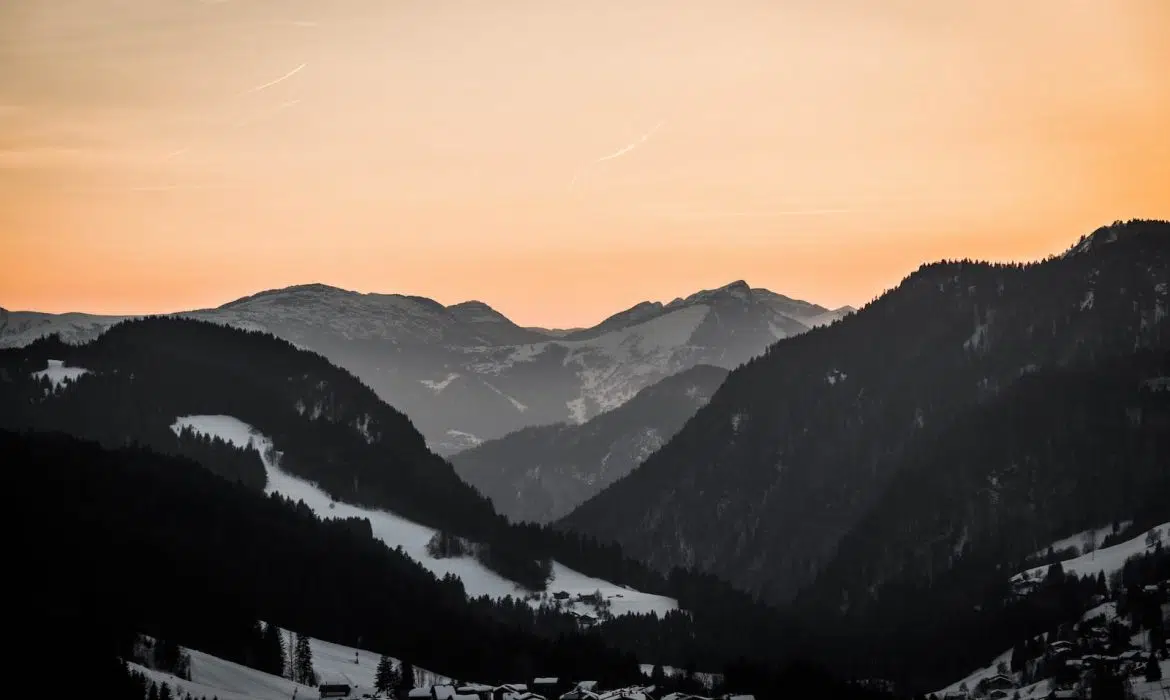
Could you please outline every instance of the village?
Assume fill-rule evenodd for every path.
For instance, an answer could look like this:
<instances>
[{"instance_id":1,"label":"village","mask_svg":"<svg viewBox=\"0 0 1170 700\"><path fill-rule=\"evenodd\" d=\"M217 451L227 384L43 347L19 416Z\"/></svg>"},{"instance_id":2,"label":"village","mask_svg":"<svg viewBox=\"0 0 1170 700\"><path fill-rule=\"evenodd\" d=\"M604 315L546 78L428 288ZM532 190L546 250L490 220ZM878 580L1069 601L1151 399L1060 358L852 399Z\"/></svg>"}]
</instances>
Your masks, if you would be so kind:
<instances>
[{"instance_id":1,"label":"village","mask_svg":"<svg viewBox=\"0 0 1170 700\"><path fill-rule=\"evenodd\" d=\"M1170 657L1167 653L1165 630L1170 624L1170 579L1146 585L1131 593L1122 593L1113 601L1100 594L1092 598L1095 605L1078 622L1065 624L1047 634L1025 640L996 659L993 664L954 686L928 696L928 700L1101 700L1108 698L1134 700L1170 700ZM1128 612L1119 614L1119 608Z\"/></svg>"}]
</instances>

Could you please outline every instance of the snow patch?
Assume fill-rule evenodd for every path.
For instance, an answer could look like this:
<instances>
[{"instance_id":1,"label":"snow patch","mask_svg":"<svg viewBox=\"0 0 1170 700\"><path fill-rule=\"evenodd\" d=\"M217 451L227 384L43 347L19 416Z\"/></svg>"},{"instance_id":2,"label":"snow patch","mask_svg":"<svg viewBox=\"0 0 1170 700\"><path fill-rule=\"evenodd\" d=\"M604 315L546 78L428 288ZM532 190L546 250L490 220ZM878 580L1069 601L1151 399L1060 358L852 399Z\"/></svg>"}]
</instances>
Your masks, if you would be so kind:
<instances>
[{"instance_id":1,"label":"snow patch","mask_svg":"<svg viewBox=\"0 0 1170 700\"><path fill-rule=\"evenodd\" d=\"M1080 305L1080 310L1083 311L1089 310L1093 308L1095 296L1094 290L1088 290Z\"/></svg>"},{"instance_id":2,"label":"snow patch","mask_svg":"<svg viewBox=\"0 0 1170 700\"><path fill-rule=\"evenodd\" d=\"M440 393L456 379L460 377L461 375L457 373L449 373L446 378L440 381L426 380L419 380L421 384L432 390L436 394Z\"/></svg>"},{"instance_id":3,"label":"snow patch","mask_svg":"<svg viewBox=\"0 0 1170 700\"><path fill-rule=\"evenodd\" d=\"M1117 571L1121 570L1128 559L1154 549L1147 541L1152 532L1164 542L1170 539L1170 522L1158 526L1127 541L1102 549L1100 549L1060 562L1065 573L1075 573L1080 577L1095 576L1103 572L1107 578ZM1042 578L1046 575L1049 566L1042 566L1033 568L1015 575L1010 580L1014 583L1030 579L1034 580Z\"/></svg>"},{"instance_id":4,"label":"snow patch","mask_svg":"<svg viewBox=\"0 0 1170 700\"><path fill-rule=\"evenodd\" d=\"M491 384L485 381L484 384L490 389L498 395L506 399L521 413L527 411L528 406L515 399L515 398L503 392Z\"/></svg>"},{"instance_id":5,"label":"snow patch","mask_svg":"<svg viewBox=\"0 0 1170 700\"><path fill-rule=\"evenodd\" d=\"M569 411L571 420L577 424L581 424L585 422L587 418L587 408L585 398L576 398L565 403Z\"/></svg>"},{"instance_id":6,"label":"snow patch","mask_svg":"<svg viewBox=\"0 0 1170 700\"><path fill-rule=\"evenodd\" d=\"M1084 531L1056 541L1032 554L1030 558L1043 558L1050 549L1057 552L1076 547L1079 554L1086 553L1100 548L1105 538L1114 533L1114 527L1111 525ZM1132 520L1119 523L1118 531L1122 531L1132 525Z\"/></svg>"},{"instance_id":7,"label":"snow patch","mask_svg":"<svg viewBox=\"0 0 1170 700\"><path fill-rule=\"evenodd\" d=\"M983 351L987 349L988 340L987 339L988 323L979 323L973 333L964 344L964 348L970 351Z\"/></svg>"},{"instance_id":8,"label":"snow patch","mask_svg":"<svg viewBox=\"0 0 1170 700\"><path fill-rule=\"evenodd\" d=\"M58 389L71 382L75 381L90 370L78 367L69 367L65 366L63 361L57 360L48 360L48 364L47 369L35 372L30 375L35 379L48 378L54 389Z\"/></svg>"},{"instance_id":9,"label":"snow patch","mask_svg":"<svg viewBox=\"0 0 1170 700\"><path fill-rule=\"evenodd\" d=\"M267 472L266 494L278 493L295 501L302 501L320 518L361 518L370 521L374 536L392 548L401 546L405 553L440 578L449 573L460 578L468 595L474 597L486 595L497 598L508 596L523 597L530 592L486 568L472 557L434 558L427 551L427 544L437 531L386 511L363 508L335 501L315 485L280 469L279 458L271 440L249 425L231 416L211 415L178 417L171 428L176 434L187 427L198 433L220 438L235 445L257 449ZM615 615L656 612L660 616L678 608L677 600L638 591L585 575L553 561L553 575L544 592L548 595L561 591L572 594L587 594L598 591L611 602L611 613Z\"/></svg>"}]
</instances>

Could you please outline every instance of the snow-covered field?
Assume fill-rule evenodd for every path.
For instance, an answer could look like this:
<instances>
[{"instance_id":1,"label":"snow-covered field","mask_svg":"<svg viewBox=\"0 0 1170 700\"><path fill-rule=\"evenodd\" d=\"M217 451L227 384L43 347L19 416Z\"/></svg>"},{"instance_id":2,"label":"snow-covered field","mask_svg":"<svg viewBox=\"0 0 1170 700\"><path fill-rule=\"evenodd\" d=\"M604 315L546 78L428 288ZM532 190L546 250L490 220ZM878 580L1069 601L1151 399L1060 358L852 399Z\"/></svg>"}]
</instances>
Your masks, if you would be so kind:
<instances>
[{"instance_id":1,"label":"snow-covered field","mask_svg":"<svg viewBox=\"0 0 1170 700\"><path fill-rule=\"evenodd\" d=\"M194 650L184 649L191 659L191 682L135 664L130 665L156 682L165 682L180 693L189 693L194 697L218 698L222 700L289 700L294 697L309 699L319 697L317 688L303 685ZM360 693L373 691L375 672L380 656L372 652L312 639L310 643L314 668L322 682L339 682L349 684ZM417 684L422 687L452 682L447 677L416 668Z\"/></svg>"},{"instance_id":2,"label":"snow-covered field","mask_svg":"<svg viewBox=\"0 0 1170 700\"><path fill-rule=\"evenodd\" d=\"M291 499L303 501L320 517L343 518L364 518L370 521L374 535L392 548L399 546L412 558L440 577L449 573L460 577L469 596L524 596L530 592L486 568L472 557L434 558L426 550L426 546L436 531L386 511L368 509L334 501L315 485L281 470L274 459L271 440L240 420L229 416L187 416L178 418L171 428L177 432L187 426L198 433L215 436L239 446L251 446L259 451L268 474L267 493L279 493ZM557 562L553 562L553 577L547 588L547 594L563 591L573 596L598 592L611 603L610 611L614 615L655 612L662 615L679 607L674 599L640 592L580 573Z\"/></svg>"},{"instance_id":3,"label":"snow-covered field","mask_svg":"<svg viewBox=\"0 0 1170 700\"><path fill-rule=\"evenodd\" d=\"M1104 539L1114 532L1113 525L1084 531L1063 539L1055 541L1048 546L1039 550L1032 555L1033 558L1043 558L1049 550L1058 551L1064 550L1074 547L1078 548L1078 553L1083 553L1100 548ZM1123 530L1131 525L1133 521L1127 521L1119 524L1119 528Z\"/></svg>"},{"instance_id":4,"label":"snow-covered field","mask_svg":"<svg viewBox=\"0 0 1170 700\"><path fill-rule=\"evenodd\" d=\"M46 369L32 373L32 378L39 379L47 377L55 389L59 388L69 382L74 381L81 376L89 372L88 370L80 367L69 367L65 366L63 361L57 360L48 360L48 365Z\"/></svg>"},{"instance_id":5,"label":"snow-covered field","mask_svg":"<svg viewBox=\"0 0 1170 700\"><path fill-rule=\"evenodd\" d=\"M1113 573L1122 569L1128 558L1147 552L1152 548L1146 543L1150 532L1158 531L1164 544L1170 544L1170 521L1155 527L1130 540L1105 548L1089 552L1061 562L1061 566L1066 573L1076 573L1079 577L1095 576L1102 572L1108 577ZM1012 582L1042 578L1047 572L1048 566L1039 566L1012 576Z\"/></svg>"}]
</instances>

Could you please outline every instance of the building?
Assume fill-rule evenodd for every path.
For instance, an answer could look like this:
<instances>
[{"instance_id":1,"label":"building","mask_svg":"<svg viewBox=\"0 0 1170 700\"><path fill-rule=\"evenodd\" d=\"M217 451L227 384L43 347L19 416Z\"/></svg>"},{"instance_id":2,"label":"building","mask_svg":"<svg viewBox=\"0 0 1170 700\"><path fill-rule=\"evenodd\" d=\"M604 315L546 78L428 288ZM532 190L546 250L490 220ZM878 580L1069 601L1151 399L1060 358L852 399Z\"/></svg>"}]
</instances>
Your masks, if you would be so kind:
<instances>
[{"instance_id":1,"label":"building","mask_svg":"<svg viewBox=\"0 0 1170 700\"><path fill-rule=\"evenodd\" d=\"M344 698L349 696L352 689L348 684L340 683L325 683L318 686L320 698Z\"/></svg>"}]
</instances>

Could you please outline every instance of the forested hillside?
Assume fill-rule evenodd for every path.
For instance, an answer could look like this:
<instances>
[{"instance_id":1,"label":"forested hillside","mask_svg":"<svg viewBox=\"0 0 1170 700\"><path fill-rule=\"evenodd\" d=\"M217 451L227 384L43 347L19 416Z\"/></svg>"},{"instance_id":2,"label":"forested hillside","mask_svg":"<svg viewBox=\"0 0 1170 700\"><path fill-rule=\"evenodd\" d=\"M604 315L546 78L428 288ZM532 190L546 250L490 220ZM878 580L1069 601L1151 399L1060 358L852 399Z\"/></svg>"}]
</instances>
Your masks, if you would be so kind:
<instances>
[{"instance_id":1,"label":"forested hillside","mask_svg":"<svg viewBox=\"0 0 1170 700\"><path fill-rule=\"evenodd\" d=\"M1142 351L1170 348L1169 280L1170 222L1135 221L1102 228L1063 255L1033 264L992 264L952 260L923 266L890 291L843 321L777 342L764 355L733 372L703 409L668 443L636 470L564 518L559 526L621 543L627 552L658 567L693 566L778 601L788 600L813 580L833 556L841 542L880 501L916 450L976 406L991 401L1036 370L1089 368Z\"/></svg>"}]
</instances>

